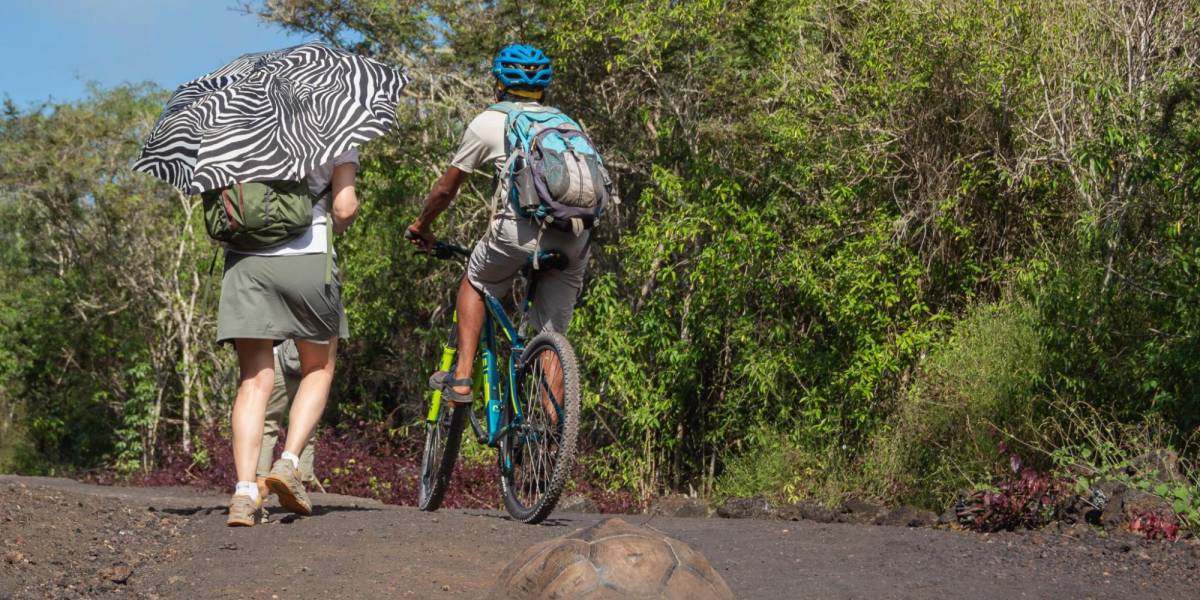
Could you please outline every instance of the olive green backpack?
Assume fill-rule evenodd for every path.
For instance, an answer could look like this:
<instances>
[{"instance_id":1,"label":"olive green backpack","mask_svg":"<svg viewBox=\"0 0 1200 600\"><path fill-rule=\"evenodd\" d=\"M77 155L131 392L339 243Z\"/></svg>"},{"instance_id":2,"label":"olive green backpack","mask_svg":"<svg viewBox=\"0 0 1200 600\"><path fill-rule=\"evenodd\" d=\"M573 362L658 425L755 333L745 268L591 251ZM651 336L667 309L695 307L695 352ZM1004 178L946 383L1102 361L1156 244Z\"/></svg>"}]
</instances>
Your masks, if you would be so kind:
<instances>
[{"instance_id":1,"label":"olive green backpack","mask_svg":"<svg viewBox=\"0 0 1200 600\"><path fill-rule=\"evenodd\" d=\"M210 237L225 244L230 250L252 252L273 247L300 236L312 226L313 207L330 189L318 196L311 195L306 182L272 181L264 182L239 183L225 188L204 192L202 198L206 228ZM332 266L332 248L327 246L327 267L326 282L330 281ZM329 231L328 246L332 246L332 231ZM327 225L333 221L327 218Z\"/></svg>"}]
</instances>

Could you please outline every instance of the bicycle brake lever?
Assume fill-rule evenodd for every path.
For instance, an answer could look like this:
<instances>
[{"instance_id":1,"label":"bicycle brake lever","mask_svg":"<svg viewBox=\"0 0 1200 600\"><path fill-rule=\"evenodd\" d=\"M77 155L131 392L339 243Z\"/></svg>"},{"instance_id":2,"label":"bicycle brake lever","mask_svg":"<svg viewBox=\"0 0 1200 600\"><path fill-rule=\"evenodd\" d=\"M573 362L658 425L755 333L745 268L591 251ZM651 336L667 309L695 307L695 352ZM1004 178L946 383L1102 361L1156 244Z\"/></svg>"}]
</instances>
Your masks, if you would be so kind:
<instances>
[{"instance_id":1,"label":"bicycle brake lever","mask_svg":"<svg viewBox=\"0 0 1200 600\"><path fill-rule=\"evenodd\" d=\"M454 253L453 249L445 243L439 242L435 242L434 246L428 253L439 259L448 259L452 257Z\"/></svg>"}]
</instances>

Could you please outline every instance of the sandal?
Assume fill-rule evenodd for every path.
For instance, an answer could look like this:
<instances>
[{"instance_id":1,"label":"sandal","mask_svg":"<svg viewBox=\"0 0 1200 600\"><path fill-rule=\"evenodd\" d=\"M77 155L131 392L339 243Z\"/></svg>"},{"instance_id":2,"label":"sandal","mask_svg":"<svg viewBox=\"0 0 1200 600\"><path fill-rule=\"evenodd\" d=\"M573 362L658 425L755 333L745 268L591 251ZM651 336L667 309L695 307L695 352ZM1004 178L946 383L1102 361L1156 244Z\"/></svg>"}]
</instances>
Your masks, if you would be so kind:
<instances>
[{"instance_id":1,"label":"sandal","mask_svg":"<svg viewBox=\"0 0 1200 600\"><path fill-rule=\"evenodd\" d=\"M459 404L472 404L472 399L471 392L463 393L456 392L453 388L457 386L473 386L473 378L453 379L451 373L444 371L437 371L429 378L429 386L435 390L441 391L443 398Z\"/></svg>"}]
</instances>

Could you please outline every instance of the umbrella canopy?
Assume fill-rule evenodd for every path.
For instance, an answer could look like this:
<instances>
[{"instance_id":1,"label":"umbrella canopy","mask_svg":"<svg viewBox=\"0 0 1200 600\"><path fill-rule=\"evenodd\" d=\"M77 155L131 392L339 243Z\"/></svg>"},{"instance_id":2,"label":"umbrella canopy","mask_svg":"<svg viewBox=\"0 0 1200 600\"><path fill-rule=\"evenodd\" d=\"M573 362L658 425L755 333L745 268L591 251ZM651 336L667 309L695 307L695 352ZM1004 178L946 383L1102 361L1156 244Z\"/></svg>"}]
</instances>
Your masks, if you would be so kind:
<instances>
[{"instance_id":1,"label":"umbrella canopy","mask_svg":"<svg viewBox=\"0 0 1200 600\"><path fill-rule=\"evenodd\" d=\"M179 87L172 95L133 167L169 182L183 192L195 194L240 182L301 179L313 169L342 153L386 132L395 119L395 110L408 79L405 70L318 43L308 43L285 49L245 55L217 70Z\"/></svg>"}]
</instances>

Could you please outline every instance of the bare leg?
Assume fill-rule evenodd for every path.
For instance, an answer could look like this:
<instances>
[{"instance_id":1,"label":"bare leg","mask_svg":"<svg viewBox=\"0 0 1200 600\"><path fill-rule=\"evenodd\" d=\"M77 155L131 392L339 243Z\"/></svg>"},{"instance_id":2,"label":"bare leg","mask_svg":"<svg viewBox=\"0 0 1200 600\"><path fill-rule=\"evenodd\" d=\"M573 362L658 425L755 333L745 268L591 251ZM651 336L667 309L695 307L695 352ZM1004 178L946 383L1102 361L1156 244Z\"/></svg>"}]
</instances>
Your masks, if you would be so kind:
<instances>
[{"instance_id":1,"label":"bare leg","mask_svg":"<svg viewBox=\"0 0 1200 600\"><path fill-rule=\"evenodd\" d=\"M457 304L458 334L457 338L458 344L457 353L458 359L453 378L460 379L472 377L473 368L485 315L485 305L482 295L472 286L464 274L458 293ZM457 386L452 389L459 393L466 394L471 392L470 386Z\"/></svg>"},{"instance_id":2,"label":"bare leg","mask_svg":"<svg viewBox=\"0 0 1200 600\"><path fill-rule=\"evenodd\" d=\"M326 404L333 376L336 350L338 340L334 336L327 345L300 340L296 340L301 366L301 380L292 403L284 450L299 456L303 450L320 419Z\"/></svg>"},{"instance_id":3,"label":"bare leg","mask_svg":"<svg viewBox=\"0 0 1200 600\"><path fill-rule=\"evenodd\" d=\"M274 361L274 384L267 405L261 446L257 471L257 481L261 497L265 499L270 494L265 482L266 477L269 473L273 463L274 453L279 431L288 408L291 395L287 393L286 380L277 355Z\"/></svg>"},{"instance_id":4,"label":"bare leg","mask_svg":"<svg viewBox=\"0 0 1200 600\"><path fill-rule=\"evenodd\" d=\"M255 481L256 469L259 457L267 402L274 384L274 362L271 340L237 339L235 343L240 369L240 381L232 416L233 440L233 450L238 481Z\"/></svg>"},{"instance_id":5,"label":"bare leg","mask_svg":"<svg viewBox=\"0 0 1200 600\"><path fill-rule=\"evenodd\" d=\"M561 363L557 355L552 352L541 353L540 360L542 374L548 385L549 393L545 387L541 389L541 401L552 426L558 423L559 415L564 405L565 381Z\"/></svg>"}]
</instances>

